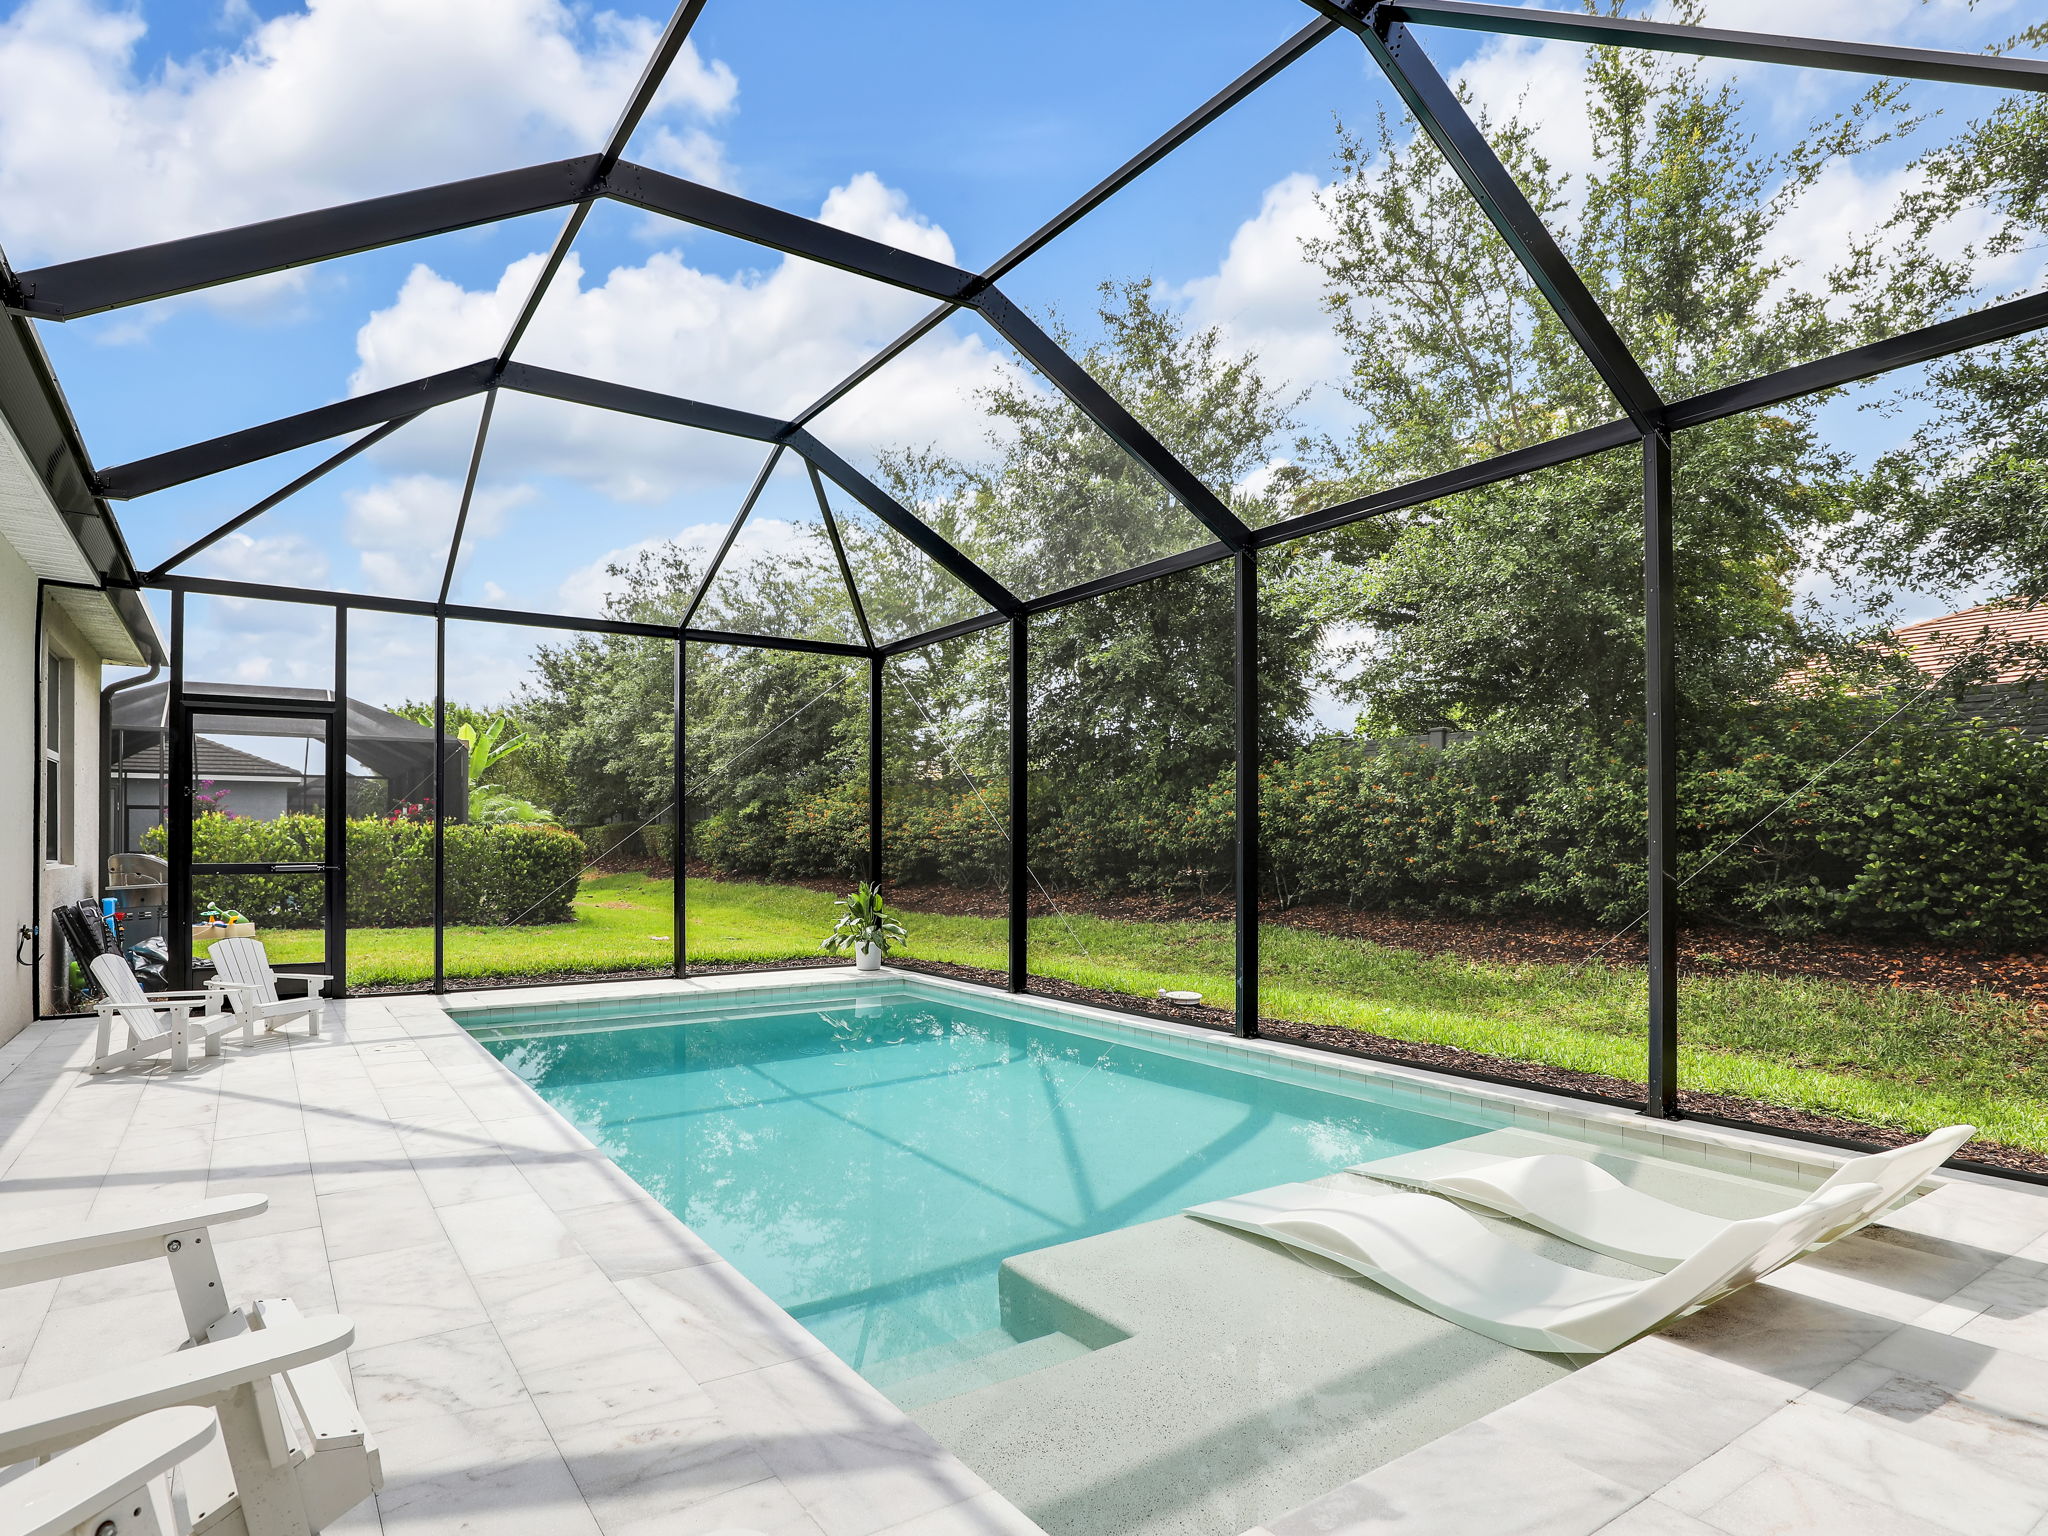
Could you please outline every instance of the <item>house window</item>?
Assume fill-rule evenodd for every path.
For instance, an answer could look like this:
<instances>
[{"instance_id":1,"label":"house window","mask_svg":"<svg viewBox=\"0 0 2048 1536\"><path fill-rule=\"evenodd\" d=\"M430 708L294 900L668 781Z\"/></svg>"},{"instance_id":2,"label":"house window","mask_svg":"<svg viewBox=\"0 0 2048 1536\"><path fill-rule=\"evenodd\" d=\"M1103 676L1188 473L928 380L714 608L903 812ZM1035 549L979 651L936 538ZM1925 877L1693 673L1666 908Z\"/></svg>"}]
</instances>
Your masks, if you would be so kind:
<instances>
[{"instance_id":1,"label":"house window","mask_svg":"<svg viewBox=\"0 0 2048 1536\"><path fill-rule=\"evenodd\" d=\"M51 864L71 863L72 803L69 766L74 753L72 688L74 663L68 658L50 654L46 668L43 764L44 857Z\"/></svg>"}]
</instances>

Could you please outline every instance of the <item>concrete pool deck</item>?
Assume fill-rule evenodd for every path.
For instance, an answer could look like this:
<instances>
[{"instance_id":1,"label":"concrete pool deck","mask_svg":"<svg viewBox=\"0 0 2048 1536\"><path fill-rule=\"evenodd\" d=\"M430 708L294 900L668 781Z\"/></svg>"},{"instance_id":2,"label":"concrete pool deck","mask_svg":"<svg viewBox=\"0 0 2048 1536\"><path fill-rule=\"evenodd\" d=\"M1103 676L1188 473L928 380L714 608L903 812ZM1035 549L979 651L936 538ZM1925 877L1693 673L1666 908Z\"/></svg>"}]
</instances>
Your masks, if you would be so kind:
<instances>
[{"instance_id":1,"label":"concrete pool deck","mask_svg":"<svg viewBox=\"0 0 2048 1536\"><path fill-rule=\"evenodd\" d=\"M10 1238L241 1189L271 1196L265 1216L221 1231L221 1260L232 1284L355 1319L354 1391L383 1445L388 1487L335 1531L883 1536L987 1536L1038 1529L929 1434L828 1353L582 1140L427 997L334 1004L330 1036L236 1048L190 1073L84 1074L91 1024L40 1022L0 1047L0 1227ZM2048 1195L2004 1182L1956 1178L1856 1240L1391 1460L1258 1527L1270 1536L1363 1532L1655 1536L1807 1532L2048 1535ZM0 1315L0 1396L42 1387L183 1337L162 1265L7 1291ZM1517 1110L1516 1123L1605 1137L1631 1152L1723 1167L1738 1159L1781 1186L1823 1177L1827 1156L1760 1136L1668 1126L1528 1091L1484 1089L1401 1069L1338 1061L1328 1067ZM453 1005L559 1004L586 997L846 985L847 974L788 973L470 995ZM1234 1042L1298 1062L1314 1053ZM1155 1026L1207 1049L1200 1031Z\"/></svg>"}]
</instances>

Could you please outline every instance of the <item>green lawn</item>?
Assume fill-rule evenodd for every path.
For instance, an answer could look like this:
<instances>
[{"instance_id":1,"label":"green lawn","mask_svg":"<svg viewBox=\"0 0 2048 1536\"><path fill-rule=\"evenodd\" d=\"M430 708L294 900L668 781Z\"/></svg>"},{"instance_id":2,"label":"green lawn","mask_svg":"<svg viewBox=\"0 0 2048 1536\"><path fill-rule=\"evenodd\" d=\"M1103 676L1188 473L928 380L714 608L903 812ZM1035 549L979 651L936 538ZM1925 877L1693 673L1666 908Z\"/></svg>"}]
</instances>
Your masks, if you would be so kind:
<instances>
[{"instance_id":1,"label":"green lawn","mask_svg":"<svg viewBox=\"0 0 2048 1536\"><path fill-rule=\"evenodd\" d=\"M1969 1120L1990 1140L2048 1151L2048 1110L2035 1069L2041 1042L2022 1005L2004 1000L1740 975L1687 978L1682 984L1684 1085L1915 1130ZM1645 1071L1643 978L1624 969L1488 964L1395 950L1268 923L1262 931L1264 1013L1638 1080ZM570 926L448 929L445 954L451 978L665 966L671 958L670 883L626 873L584 882ZM1160 987L1191 988L1222 1004L1231 994L1232 937L1228 923L1046 918L1032 922L1034 973L1148 997ZM833 911L830 897L800 888L695 880L689 882L689 955L693 961L773 961L814 955ZM914 915L908 956L1001 969L1007 965L1003 920ZM360 930L349 935L349 981L361 985L418 980L432 974L430 930ZM280 960L316 936L265 933Z\"/></svg>"}]
</instances>

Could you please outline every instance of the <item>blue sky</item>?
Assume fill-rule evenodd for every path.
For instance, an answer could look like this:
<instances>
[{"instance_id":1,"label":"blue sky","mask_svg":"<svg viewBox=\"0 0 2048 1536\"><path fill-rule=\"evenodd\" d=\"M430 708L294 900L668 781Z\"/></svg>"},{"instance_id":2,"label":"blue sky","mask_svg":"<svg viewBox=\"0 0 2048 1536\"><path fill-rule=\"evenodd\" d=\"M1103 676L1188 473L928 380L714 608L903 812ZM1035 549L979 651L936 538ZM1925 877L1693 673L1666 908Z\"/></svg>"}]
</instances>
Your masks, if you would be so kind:
<instances>
[{"instance_id":1,"label":"blue sky","mask_svg":"<svg viewBox=\"0 0 2048 1536\"><path fill-rule=\"evenodd\" d=\"M565 5L553 0L324 0L310 8L264 0L27 0L0 13L0 245L22 267L594 149L665 15L665 7ZM1300 0L1188 0L1171 11L1123 0L1003 7L897 0L854 6L775 0L710 0L674 80L629 155L960 264L980 267L1310 17ZM490 354L559 224L551 213L43 331L96 462L112 464ZM1332 115L1363 124L1387 97L1354 41L1335 37L1004 284L1030 310L1082 319L1103 276L1154 275L1192 320L1218 325L1309 398L1312 422L1346 426L1337 355L1299 255L1330 169ZM521 355L526 360L773 413L793 413L923 310L915 299L728 240L601 204ZM714 543L762 458L754 445L513 397L501 403L454 594L461 600L576 615L600 611L605 561L667 538ZM433 595L474 424L473 402L431 414L191 564L199 572L357 591ZM942 330L818 424L856 464L895 442L977 452L986 430L973 391L1015 367L987 335L963 321ZM1545 147L1567 168L1585 157L1575 50L1429 31L1432 52L1498 113L1524 100L1545 117ZM2016 26L2020 0L1807 0L1799 23L1814 32L1948 46L1989 44ZM339 445L325 445L126 505L123 525L145 566L265 495ZM217 674L284 683L317 681L291 611L213 602L194 621L195 649ZM1873 227L1898 191L1883 161L1837 179L1792 230L1799 256L1822 261L1844 230ZM1853 87L1846 78L1757 69L1738 78L1763 142L1782 142ZM500 697L526 668L520 644L480 644L451 664L471 697ZM1784 5L1711 0L1710 24L1786 25ZM1868 449L1899 431L1842 408L1842 440ZM771 556L797 521L764 514L745 548ZM394 639L374 692L400 693L412 641ZM1916 99L1961 113L1972 93L1916 89ZM1987 273L1987 292L2024 275Z\"/></svg>"}]
</instances>

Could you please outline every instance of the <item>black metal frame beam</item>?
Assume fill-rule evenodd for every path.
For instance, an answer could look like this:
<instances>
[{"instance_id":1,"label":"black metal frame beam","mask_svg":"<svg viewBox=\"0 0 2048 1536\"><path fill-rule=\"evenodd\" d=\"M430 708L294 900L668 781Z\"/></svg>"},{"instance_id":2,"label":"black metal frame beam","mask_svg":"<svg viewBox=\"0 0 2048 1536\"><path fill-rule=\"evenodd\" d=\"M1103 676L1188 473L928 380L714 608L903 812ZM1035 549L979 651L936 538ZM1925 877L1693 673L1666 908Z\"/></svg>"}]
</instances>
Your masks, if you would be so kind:
<instances>
[{"instance_id":1,"label":"black metal frame beam","mask_svg":"<svg viewBox=\"0 0 2048 1536\"><path fill-rule=\"evenodd\" d=\"M1665 424L1673 429L1699 425L1833 389L1906 366L1937 359L2048 327L2048 293L2035 293L1834 355L1672 403L1665 409Z\"/></svg>"},{"instance_id":2,"label":"black metal frame beam","mask_svg":"<svg viewBox=\"0 0 2048 1536\"><path fill-rule=\"evenodd\" d=\"M1007 989L1014 994L1028 989L1029 880L1028 850L1029 760L1029 616L1019 614L1008 617L1009 704L1008 767L1009 786L1008 809L1009 826L1007 928Z\"/></svg>"},{"instance_id":3,"label":"black metal frame beam","mask_svg":"<svg viewBox=\"0 0 2048 1536\"><path fill-rule=\"evenodd\" d=\"M447 731L446 708L447 683L445 618L435 615L435 641L434 758L432 779L434 790L434 818L432 840L433 963L432 990L436 995L446 992L445 939L446 859L443 807L446 803L447 777ZM348 622L346 610L340 616L340 623Z\"/></svg>"},{"instance_id":4,"label":"black metal frame beam","mask_svg":"<svg viewBox=\"0 0 2048 1536\"><path fill-rule=\"evenodd\" d=\"M1316 18L1068 205L980 274L991 283L1001 278L1317 45L1339 29L1326 18ZM794 418L798 425L805 425L945 320L958 306L943 303L867 360Z\"/></svg>"},{"instance_id":5,"label":"black metal frame beam","mask_svg":"<svg viewBox=\"0 0 2048 1536\"><path fill-rule=\"evenodd\" d=\"M687 645L678 637L672 645L673 685L672 708L672 787L673 835L671 857L673 949L671 971L678 979L688 974L687 937L687 878L685 873L687 821Z\"/></svg>"},{"instance_id":6,"label":"black metal frame beam","mask_svg":"<svg viewBox=\"0 0 2048 1536\"><path fill-rule=\"evenodd\" d=\"M1634 444L1644 435L1631 421L1615 421L1501 455L1266 526L1253 532L1253 546L1266 548L1354 522L1405 510L1472 489L1482 488L1529 473Z\"/></svg>"},{"instance_id":7,"label":"black metal frame beam","mask_svg":"<svg viewBox=\"0 0 2048 1536\"><path fill-rule=\"evenodd\" d=\"M1021 601L1015 613L1026 617L1063 608L1163 577L1230 559L1233 549L1221 543L1210 543L1111 575ZM879 644L876 648L885 657L902 654L1002 624L1009 615L993 612L952 622L937 628Z\"/></svg>"},{"instance_id":8,"label":"black metal frame beam","mask_svg":"<svg viewBox=\"0 0 2048 1536\"><path fill-rule=\"evenodd\" d=\"M708 595L725 561L770 479L784 451L784 445L778 443L772 447L700 580L694 593L681 618L681 625L688 627Z\"/></svg>"},{"instance_id":9,"label":"black metal frame beam","mask_svg":"<svg viewBox=\"0 0 2048 1536\"><path fill-rule=\"evenodd\" d=\"M323 406L98 472L94 488L100 497L118 500L135 498L343 435L358 432L483 392L491 386L496 364L487 360Z\"/></svg>"},{"instance_id":10,"label":"black metal frame beam","mask_svg":"<svg viewBox=\"0 0 2048 1536\"><path fill-rule=\"evenodd\" d=\"M804 429L777 418L681 398L634 387L514 362L504 368L500 382L507 388L605 410L792 448L887 524L994 606L1005 611L1018 602L1001 584L882 489Z\"/></svg>"},{"instance_id":11,"label":"black metal frame beam","mask_svg":"<svg viewBox=\"0 0 2048 1536\"><path fill-rule=\"evenodd\" d=\"M1250 530L1217 495L1149 432L1123 405L1031 319L991 285L974 304L976 311L1129 457L1148 472L1219 539L1233 548L1246 547Z\"/></svg>"},{"instance_id":12,"label":"black metal frame beam","mask_svg":"<svg viewBox=\"0 0 2048 1536\"><path fill-rule=\"evenodd\" d=\"M1257 1037L1259 1030L1260 935L1258 909L1260 849L1259 828L1259 597L1257 553L1248 547L1233 553L1234 836L1233 841L1234 958L1234 1033L1243 1038Z\"/></svg>"},{"instance_id":13,"label":"black metal frame beam","mask_svg":"<svg viewBox=\"0 0 2048 1536\"><path fill-rule=\"evenodd\" d=\"M494 377L502 375L540 308L587 219L592 200L627 147L702 10L705 0L681 0L642 70L603 147L588 169L582 196L573 204L496 355ZM480 417L471 460L448 553L440 597L445 603L460 562L463 536L489 434L495 396L494 392Z\"/></svg>"},{"instance_id":14,"label":"black metal frame beam","mask_svg":"<svg viewBox=\"0 0 2048 1536\"><path fill-rule=\"evenodd\" d=\"M483 461L498 393L496 385L485 391L449 543L438 593L438 603L446 604L459 567L463 539Z\"/></svg>"},{"instance_id":15,"label":"black metal frame beam","mask_svg":"<svg viewBox=\"0 0 2048 1536\"><path fill-rule=\"evenodd\" d=\"M833 552L862 641L871 653L875 651L875 638L867 616L842 538L816 465L807 461L805 467L827 537Z\"/></svg>"},{"instance_id":16,"label":"black metal frame beam","mask_svg":"<svg viewBox=\"0 0 2048 1536\"><path fill-rule=\"evenodd\" d=\"M1358 34L1396 92L1531 277L1536 286L1630 418L1646 429L1656 423L1662 403L1657 391L1498 155L1421 45L1388 5L1380 5L1363 18L1331 0L1308 0L1315 8Z\"/></svg>"},{"instance_id":17,"label":"black metal frame beam","mask_svg":"<svg viewBox=\"0 0 2048 1536\"><path fill-rule=\"evenodd\" d=\"M746 439L770 442L785 442L793 428L781 419L632 386L514 361L501 368L497 381L501 386L521 393Z\"/></svg>"},{"instance_id":18,"label":"black metal frame beam","mask_svg":"<svg viewBox=\"0 0 2048 1536\"><path fill-rule=\"evenodd\" d=\"M194 910L191 813L193 778L193 748L180 704L185 692L184 642L185 630L185 592L171 589L170 650L164 729L169 803L160 809L166 823L167 893L170 913L190 916ZM190 986L192 943L190 920L167 922L169 979L175 988Z\"/></svg>"},{"instance_id":19,"label":"black metal frame beam","mask_svg":"<svg viewBox=\"0 0 2048 1536\"><path fill-rule=\"evenodd\" d=\"M507 624L522 627L583 631L792 651L858 658L872 654L868 647L843 642L690 628L625 620L570 616L383 596L291 587L173 574L148 584L173 592L443 618L454 621Z\"/></svg>"},{"instance_id":20,"label":"black metal frame beam","mask_svg":"<svg viewBox=\"0 0 2048 1536\"><path fill-rule=\"evenodd\" d=\"M448 620L663 638L675 648L677 858L683 851L686 645L696 643L866 658L869 665L869 873L880 878L886 659L1005 623L1010 627L1011 737L1010 985L1023 987L1027 968L1028 617L1227 558L1233 562L1238 1029L1257 1029L1258 550L1639 442L1643 458L1650 984L1649 1114L1675 1114L1678 1088L1672 861L1675 827L1671 433L2048 327L2048 295L2036 295L1674 403L1665 402L1411 30L1424 25L2035 92L2048 91L2048 62L1821 41L1457 0L1305 0L1318 17L979 274L623 160L625 150L705 2L682 0L600 153L16 274L0 262L0 291L18 333L34 318L71 318L563 205L571 210L498 355L472 365L119 466L83 486L112 531L103 498L132 498L347 433L368 434L138 580L172 594L171 694L183 703L186 597L201 594L314 604L335 609L337 695L347 686L347 614L360 608L436 619L436 728L444 731ZM996 287L997 280L1339 28L1354 31L1621 404L1627 418L1253 530ZM475 607L428 602L181 576L172 569L433 406L487 394L462 499L467 513L498 387L776 445L725 540L724 558L784 446L804 457L865 639L864 645L697 629L689 625L711 576L677 626ZM1034 599L1019 598L815 437L804 424L960 307L974 309L1067 398L1213 532L1219 542ZM606 197L934 298L939 306L791 422L516 363L512 358L597 198ZM869 632L820 472L990 604L991 612L883 645ZM171 829L173 903L190 905L190 740L174 714L168 758L189 793L184 838ZM444 856L437 828L435 988L443 988ZM686 971L684 883L677 872L676 971ZM124 544L108 534L122 563L109 588L132 602ZM437 801L447 766L436 754ZM460 517L447 570L460 554Z\"/></svg>"},{"instance_id":21,"label":"black metal frame beam","mask_svg":"<svg viewBox=\"0 0 2048 1536\"><path fill-rule=\"evenodd\" d=\"M349 203L205 234L16 273L7 306L37 319L64 321L569 205L590 197L600 157L587 155Z\"/></svg>"},{"instance_id":22,"label":"black metal frame beam","mask_svg":"<svg viewBox=\"0 0 2048 1536\"><path fill-rule=\"evenodd\" d=\"M1010 618L1026 616L1021 612L1013 614L991 612L956 621L935 629L881 643L876 647L878 654L888 657L909 653L925 647L979 632L1008 622Z\"/></svg>"},{"instance_id":23,"label":"black metal frame beam","mask_svg":"<svg viewBox=\"0 0 2048 1536\"><path fill-rule=\"evenodd\" d=\"M1694 26L1584 13L1571 13L1458 0L1391 0L1383 7L1403 21L1416 24L1597 45L1616 45L1691 55L1979 86L2000 91L2048 91L2048 60L2010 58Z\"/></svg>"},{"instance_id":24,"label":"black metal frame beam","mask_svg":"<svg viewBox=\"0 0 2048 1536\"><path fill-rule=\"evenodd\" d=\"M999 612L1019 611L1020 600L980 566L805 429L792 428L786 442L869 511Z\"/></svg>"},{"instance_id":25,"label":"black metal frame beam","mask_svg":"<svg viewBox=\"0 0 2048 1536\"><path fill-rule=\"evenodd\" d=\"M871 652L868 659L867 808L868 882L879 888L885 876L884 811L884 700L886 659L878 653Z\"/></svg>"},{"instance_id":26,"label":"black metal frame beam","mask_svg":"<svg viewBox=\"0 0 2048 1536\"><path fill-rule=\"evenodd\" d=\"M348 805L348 753L349 621L346 612L336 611L334 624L332 706L326 717L323 772L324 782L323 874L326 952L319 971L332 976L336 995L346 995L348 980L347 943ZM312 992L318 996L318 986L307 983ZM437 740L434 746L438 757L441 743Z\"/></svg>"},{"instance_id":27,"label":"black metal frame beam","mask_svg":"<svg viewBox=\"0 0 2048 1536\"><path fill-rule=\"evenodd\" d=\"M1675 872L1677 809L1677 746L1674 590L1672 452L1667 435L1653 432L1642 439L1645 699L1648 1034L1646 1114L1662 1119L1678 1116Z\"/></svg>"},{"instance_id":28,"label":"black metal frame beam","mask_svg":"<svg viewBox=\"0 0 2048 1536\"><path fill-rule=\"evenodd\" d=\"M978 274L711 187L629 162L620 162L607 180L603 192L610 198L696 226L954 304L969 302L985 283Z\"/></svg>"},{"instance_id":29,"label":"black metal frame beam","mask_svg":"<svg viewBox=\"0 0 2048 1536\"><path fill-rule=\"evenodd\" d=\"M408 416L393 419L374 429L247 509L178 551L143 576L144 582L154 582L256 518L381 441L417 418Z\"/></svg>"}]
</instances>

